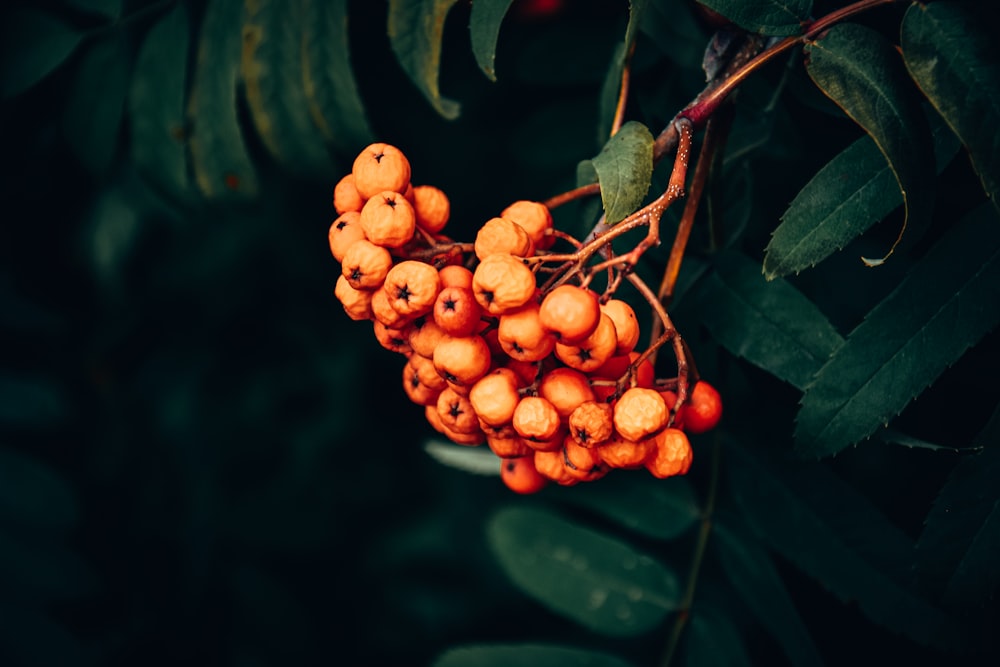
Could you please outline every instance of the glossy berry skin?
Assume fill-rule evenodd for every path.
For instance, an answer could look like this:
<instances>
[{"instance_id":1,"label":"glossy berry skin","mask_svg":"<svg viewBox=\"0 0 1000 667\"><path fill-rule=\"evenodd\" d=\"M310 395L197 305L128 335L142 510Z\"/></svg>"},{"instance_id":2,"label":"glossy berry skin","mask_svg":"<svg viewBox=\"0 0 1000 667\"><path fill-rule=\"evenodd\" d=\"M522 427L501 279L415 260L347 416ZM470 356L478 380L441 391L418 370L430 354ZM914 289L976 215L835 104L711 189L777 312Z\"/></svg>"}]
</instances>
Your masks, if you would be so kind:
<instances>
[{"instance_id":1,"label":"glossy berry skin","mask_svg":"<svg viewBox=\"0 0 1000 667\"><path fill-rule=\"evenodd\" d=\"M713 386L701 379L693 386L688 402L682 407L684 430L690 434L698 434L706 432L716 427L721 418L723 409L721 395Z\"/></svg>"},{"instance_id":2,"label":"glossy berry skin","mask_svg":"<svg viewBox=\"0 0 1000 667\"><path fill-rule=\"evenodd\" d=\"M501 479L508 488L516 493L524 495L533 494L543 489L548 484L548 479L538 472L534 464L532 456L523 456L521 457L501 460Z\"/></svg>"}]
</instances>

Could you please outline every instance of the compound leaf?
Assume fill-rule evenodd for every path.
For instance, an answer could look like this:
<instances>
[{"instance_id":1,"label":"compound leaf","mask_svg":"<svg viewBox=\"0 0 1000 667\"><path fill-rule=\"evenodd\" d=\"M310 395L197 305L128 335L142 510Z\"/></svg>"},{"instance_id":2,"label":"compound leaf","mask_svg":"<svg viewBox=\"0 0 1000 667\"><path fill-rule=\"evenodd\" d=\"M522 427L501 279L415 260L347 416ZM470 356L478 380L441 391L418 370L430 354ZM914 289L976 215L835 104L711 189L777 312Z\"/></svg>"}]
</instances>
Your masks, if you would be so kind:
<instances>
[{"instance_id":1,"label":"compound leaf","mask_svg":"<svg viewBox=\"0 0 1000 667\"><path fill-rule=\"evenodd\" d=\"M431 663L431 667L536 667L544 665L546 667L629 667L629 663L615 656L605 653L571 647L548 644L522 643L518 644L484 644L461 646L448 649L440 655Z\"/></svg>"},{"instance_id":2,"label":"compound leaf","mask_svg":"<svg viewBox=\"0 0 1000 667\"><path fill-rule=\"evenodd\" d=\"M822 37L806 46L806 68L814 83L868 133L885 157L899 186L906 214L900 239L908 224L923 230L932 211L933 158L929 128L913 89L908 86L909 77L897 53L889 42L873 29L854 24L841 24L832 28ZM873 266L881 263L894 251L895 243L882 259L865 259L866 263Z\"/></svg>"},{"instance_id":3,"label":"compound leaf","mask_svg":"<svg viewBox=\"0 0 1000 667\"><path fill-rule=\"evenodd\" d=\"M803 24L809 18L812 11L812 0L698 0L699 3L717 12L748 31L767 35L784 36L802 34Z\"/></svg>"},{"instance_id":4,"label":"compound leaf","mask_svg":"<svg viewBox=\"0 0 1000 667\"><path fill-rule=\"evenodd\" d=\"M70 56L81 42L83 35L72 27L44 12L29 8L18 8L6 14L0 28L0 99L10 98L27 90L50 74Z\"/></svg>"},{"instance_id":5,"label":"compound leaf","mask_svg":"<svg viewBox=\"0 0 1000 667\"><path fill-rule=\"evenodd\" d=\"M995 207L1000 211L1000 135L995 130L1000 121L1000 66L991 35L982 31L971 15L966 14L958 3L937 2L926 4L913 3L904 16L901 27L901 46L905 64L916 83L962 141L969 153L973 165Z\"/></svg>"},{"instance_id":6,"label":"compound leaf","mask_svg":"<svg viewBox=\"0 0 1000 667\"><path fill-rule=\"evenodd\" d=\"M621 221L640 207L649 189L653 168L653 136L646 126L636 121L629 121L623 125L617 133L609 139L600 152L590 163L597 175L601 188L601 195L607 224L611 225Z\"/></svg>"},{"instance_id":7,"label":"compound leaf","mask_svg":"<svg viewBox=\"0 0 1000 667\"><path fill-rule=\"evenodd\" d=\"M496 81L495 65L496 47L502 22L513 0L480 0L472 4L469 28L473 54L479 67L491 81Z\"/></svg>"},{"instance_id":8,"label":"compound leaf","mask_svg":"<svg viewBox=\"0 0 1000 667\"><path fill-rule=\"evenodd\" d=\"M658 626L679 605L680 591L676 575L663 564L634 550L630 545L571 522L551 512L537 508L509 507L497 511L490 519L487 527L489 544L501 567L518 587L556 613L603 635L623 637L639 635Z\"/></svg>"},{"instance_id":9,"label":"compound leaf","mask_svg":"<svg viewBox=\"0 0 1000 667\"><path fill-rule=\"evenodd\" d=\"M703 322L713 337L732 353L745 359L798 388L803 388L842 343L842 338L815 305L786 280L767 281L761 273L759 264L736 252L730 252L719 258L715 270L708 275L699 289L698 303L706 305L699 312Z\"/></svg>"},{"instance_id":10,"label":"compound leaf","mask_svg":"<svg viewBox=\"0 0 1000 667\"><path fill-rule=\"evenodd\" d=\"M982 205L953 228L908 274L895 290L876 306L847 338L806 389L797 418L795 437L797 451L804 456L827 457L865 438L898 413L1000 320L1000 227L994 210Z\"/></svg>"},{"instance_id":11,"label":"compound leaf","mask_svg":"<svg viewBox=\"0 0 1000 667\"><path fill-rule=\"evenodd\" d=\"M449 120L457 118L461 108L458 103L441 95L438 82L441 58L443 34L447 15L457 0L389 0L388 33L392 50L403 69L440 115Z\"/></svg>"},{"instance_id":12,"label":"compound leaf","mask_svg":"<svg viewBox=\"0 0 1000 667\"><path fill-rule=\"evenodd\" d=\"M648 0L630 0L629 5L629 17L624 42L619 44L615 51L603 83L600 98L600 111L598 127L598 141L603 142L610 134L617 106L623 74L639 32L646 9L649 4Z\"/></svg>"}]
</instances>

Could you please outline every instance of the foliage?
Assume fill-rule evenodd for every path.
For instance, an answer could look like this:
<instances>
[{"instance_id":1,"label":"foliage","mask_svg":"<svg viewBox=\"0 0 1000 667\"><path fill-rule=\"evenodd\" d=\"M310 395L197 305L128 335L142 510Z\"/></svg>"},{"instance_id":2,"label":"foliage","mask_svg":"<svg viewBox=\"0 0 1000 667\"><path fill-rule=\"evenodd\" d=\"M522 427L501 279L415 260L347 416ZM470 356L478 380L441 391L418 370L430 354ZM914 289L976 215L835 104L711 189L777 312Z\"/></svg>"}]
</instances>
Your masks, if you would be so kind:
<instances>
[{"instance_id":1,"label":"foliage","mask_svg":"<svg viewBox=\"0 0 1000 667\"><path fill-rule=\"evenodd\" d=\"M996 326L1000 317L1000 63L985 2L929 1L633 0L629 2L250 0L63 0L4 7L0 87L7 167L0 289L3 353L0 369L0 654L5 665L164 664L692 665L914 662L995 664L1000 550L1000 415ZM692 438L696 461L686 479L655 480L642 471L518 498L489 473L489 456L438 442L400 389L397 364L338 309L332 294L336 272L324 245L333 183L360 148L377 139L404 147L423 181L449 193L458 238L516 199L546 199L592 182L600 192L554 208L557 227L582 238L600 221L619 222L665 190L674 155L663 149L662 135L677 117L692 119L696 153L711 142L691 236L667 307L705 377L721 390L726 410L718 431ZM665 273L684 201L663 216L660 245L645 253L634 271L656 285ZM750 46L766 56L732 65L735 54Z\"/></svg>"}]
</instances>

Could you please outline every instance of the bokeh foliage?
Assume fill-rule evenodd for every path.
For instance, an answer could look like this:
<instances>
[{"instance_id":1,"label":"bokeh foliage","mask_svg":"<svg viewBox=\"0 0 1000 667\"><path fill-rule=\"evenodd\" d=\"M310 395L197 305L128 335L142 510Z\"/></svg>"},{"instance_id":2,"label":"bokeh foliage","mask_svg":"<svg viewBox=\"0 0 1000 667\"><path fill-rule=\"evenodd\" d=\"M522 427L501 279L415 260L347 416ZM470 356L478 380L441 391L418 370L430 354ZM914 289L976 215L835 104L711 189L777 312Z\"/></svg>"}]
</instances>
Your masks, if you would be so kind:
<instances>
[{"instance_id":1,"label":"bokeh foliage","mask_svg":"<svg viewBox=\"0 0 1000 667\"><path fill-rule=\"evenodd\" d=\"M831 28L754 73L734 95L732 131L713 170L670 310L703 375L721 390L727 410L719 432L694 438L695 464L685 479L655 480L641 471L519 498L502 487L488 452L445 447L402 392L399 361L340 311L331 291L338 271L325 245L333 184L360 148L376 139L403 147L419 181L444 188L453 201L452 236L464 239L513 199L544 199L586 181L600 181L602 196L556 209L558 226L582 237L604 208L613 221L664 189L667 165L651 167L652 139L699 93L714 62L703 56L721 16L776 43L848 2L748 0L567 0L551 18L533 16L524 0L293 0L50 0L7 4L2 11L0 71L5 169L0 275L0 665L238 664L633 665L996 663L1000 548L1000 404L996 325L1000 315L1000 233L997 198L1000 61L983 5L959 0L884 3ZM649 251L637 271L657 285L678 216L672 209L664 220L664 246ZM631 83L623 131L609 139L617 92L627 65Z\"/></svg>"}]
</instances>

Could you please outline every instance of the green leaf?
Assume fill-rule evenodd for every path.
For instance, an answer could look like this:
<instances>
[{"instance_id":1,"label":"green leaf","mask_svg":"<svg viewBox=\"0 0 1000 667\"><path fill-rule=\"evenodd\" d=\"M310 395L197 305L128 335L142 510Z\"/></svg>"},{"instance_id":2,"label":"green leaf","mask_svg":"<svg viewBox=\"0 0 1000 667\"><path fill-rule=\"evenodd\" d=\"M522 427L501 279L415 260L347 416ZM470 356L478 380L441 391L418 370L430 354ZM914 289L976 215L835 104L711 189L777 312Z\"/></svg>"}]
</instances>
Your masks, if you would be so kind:
<instances>
[{"instance_id":1,"label":"green leaf","mask_svg":"<svg viewBox=\"0 0 1000 667\"><path fill-rule=\"evenodd\" d=\"M856 604L869 619L920 644L945 649L961 649L967 640L963 627L909 587L903 579L908 573L914 543L856 491L834 477L828 469L818 463L794 465L789 461L767 463L736 441L726 445L733 462L727 468L733 496L749 527L761 541L825 587L839 600Z\"/></svg>"},{"instance_id":2,"label":"green leaf","mask_svg":"<svg viewBox=\"0 0 1000 667\"><path fill-rule=\"evenodd\" d=\"M92 13L99 14L111 19L117 19L121 15L122 7L122 0L65 0L68 4L85 11Z\"/></svg>"},{"instance_id":3,"label":"green leaf","mask_svg":"<svg viewBox=\"0 0 1000 667\"><path fill-rule=\"evenodd\" d=\"M801 456L830 456L867 437L893 417L1000 320L1000 227L994 210L982 205L958 224L910 271L898 287L868 314L815 377L802 399L795 432L796 449Z\"/></svg>"},{"instance_id":4,"label":"green leaf","mask_svg":"<svg viewBox=\"0 0 1000 667\"><path fill-rule=\"evenodd\" d=\"M343 154L353 155L374 140L352 67L350 55L349 22L346 0L333 0L324 2L305 2L304 6L303 63L304 90L311 118L328 142Z\"/></svg>"},{"instance_id":5,"label":"green leaf","mask_svg":"<svg viewBox=\"0 0 1000 667\"><path fill-rule=\"evenodd\" d=\"M501 463L497 456L487 448L465 446L437 440L425 442L424 449L426 453L441 464L472 474L487 476L496 476L500 474Z\"/></svg>"},{"instance_id":6,"label":"green leaf","mask_svg":"<svg viewBox=\"0 0 1000 667\"><path fill-rule=\"evenodd\" d=\"M473 53L479 67L491 81L496 81L496 75L494 67L496 52L496 47L502 22L513 0L480 0L472 4L469 27Z\"/></svg>"},{"instance_id":7,"label":"green leaf","mask_svg":"<svg viewBox=\"0 0 1000 667\"><path fill-rule=\"evenodd\" d=\"M589 162L597 174L601 187L601 195L607 223L613 225L639 209L648 191L653 172L653 136L646 126L636 121L629 121L623 125L617 133L609 139L600 153ZM578 175L588 168L580 166L578 170Z\"/></svg>"},{"instance_id":8,"label":"green leaf","mask_svg":"<svg viewBox=\"0 0 1000 667\"><path fill-rule=\"evenodd\" d=\"M93 43L87 48L71 87L70 96L63 114L62 125L68 140L78 157L92 172L101 175L107 174L119 144L119 134L123 117L131 65L123 35L116 31L111 33L105 38Z\"/></svg>"},{"instance_id":9,"label":"green leaf","mask_svg":"<svg viewBox=\"0 0 1000 667\"><path fill-rule=\"evenodd\" d=\"M601 652L551 644L520 643L518 644L481 644L449 648L441 654L431 663L431 667L629 667L629 663L615 656Z\"/></svg>"},{"instance_id":10,"label":"green leaf","mask_svg":"<svg viewBox=\"0 0 1000 667\"><path fill-rule=\"evenodd\" d=\"M240 76L242 8L242 0L210 0L203 21L187 111L190 127L189 147L196 184L208 199L248 199L257 195L258 179L244 142L238 116L237 88Z\"/></svg>"},{"instance_id":11,"label":"green leaf","mask_svg":"<svg viewBox=\"0 0 1000 667\"><path fill-rule=\"evenodd\" d=\"M774 231L766 250L763 270L768 279L795 273L815 265L864 232L899 206L903 200L896 180L889 165L873 140L867 135L852 144L823 167L799 192L783 214L781 223ZM937 114L930 113L937 169L940 174L959 149L959 141Z\"/></svg>"},{"instance_id":12,"label":"green leaf","mask_svg":"<svg viewBox=\"0 0 1000 667\"><path fill-rule=\"evenodd\" d=\"M461 109L458 103L441 95L438 81L440 68L443 36L447 14L457 0L389 0L388 31L391 47L399 63L413 82L442 117L452 120L458 117Z\"/></svg>"},{"instance_id":13,"label":"green leaf","mask_svg":"<svg viewBox=\"0 0 1000 667\"><path fill-rule=\"evenodd\" d=\"M901 46L905 64L916 83L962 141L969 153L973 166L994 206L1000 210L1000 135L995 131L1000 122L1000 68L991 31L984 31L971 15L966 14L960 4L952 2L936 2L923 5L914 3L908 8L901 25Z\"/></svg>"},{"instance_id":14,"label":"green leaf","mask_svg":"<svg viewBox=\"0 0 1000 667\"><path fill-rule=\"evenodd\" d=\"M628 479L624 476L611 475L588 487L587 493L560 495L560 500L585 507L612 520L629 529L650 538L664 540L674 539L689 530L697 521L701 514L695 493L689 481L682 477L674 477L663 480L651 478Z\"/></svg>"},{"instance_id":15,"label":"green leaf","mask_svg":"<svg viewBox=\"0 0 1000 667\"><path fill-rule=\"evenodd\" d=\"M752 536L745 535L740 523L741 519L719 513L714 524L714 540L723 569L732 585L760 624L775 638L793 665L821 665L823 661L771 557Z\"/></svg>"},{"instance_id":16,"label":"green leaf","mask_svg":"<svg viewBox=\"0 0 1000 667\"><path fill-rule=\"evenodd\" d=\"M305 91L306 62L304 45L305 19L304 5L300 2L290 2L278 0L245 0L245 21L242 28L242 54L241 65L245 93L252 120L266 148L287 171L298 174L330 178L333 173L329 155L310 114Z\"/></svg>"},{"instance_id":17,"label":"green leaf","mask_svg":"<svg viewBox=\"0 0 1000 667\"><path fill-rule=\"evenodd\" d=\"M692 613L685 641L685 664L689 667L750 667L752 664L741 635L731 620L719 610L699 608Z\"/></svg>"},{"instance_id":18,"label":"green leaf","mask_svg":"<svg viewBox=\"0 0 1000 667\"><path fill-rule=\"evenodd\" d=\"M934 502L916 545L916 571L921 581L941 595L949 602L967 607L982 603L992 596L1000 583L995 565L1000 548L1000 407L990 423L975 440L984 446L978 453L964 456L952 470Z\"/></svg>"},{"instance_id":19,"label":"green leaf","mask_svg":"<svg viewBox=\"0 0 1000 667\"><path fill-rule=\"evenodd\" d=\"M812 0L698 0L699 3L717 12L748 31L769 35L782 36L797 35L803 33L803 23L809 19L812 9Z\"/></svg>"},{"instance_id":20,"label":"green leaf","mask_svg":"<svg viewBox=\"0 0 1000 667\"><path fill-rule=\"evenodd\" d=\"M639 635L657 627L668 613L678 608L680 593L676 575L664 565L637 551L627 544L569 521L545 510L523 507L499 509L490 519L487 527L490 546L504 571L519 588L555 612L601 634L618 637Z\"/></svg>"},{"instance_id":21,"label":"green leaf","mask_svg":"<svg viewBox=\"0 0 1000 667\"><path fill-rule=\"evenodd\" d=\"M35 532L66 534L76 525L79 517L79 509L76 494L66 481L48 466L11 448L0 447L0 524L15 529L21 528Z\"/></svg>"},{"instance_id":22,"label":"green leaf","mask_svg":"<svg viewBox=\"0 0 1000 667\"><path fill-rule=\"evenodd\" d=\"M730 252L718 257L715 270L704 279L696 300L703 306L698 309L704 324L714 338L735 355L742 357L796 387L803 388L843 342L840 336L827 319L812 302L785 280L767 281L761 273L759 264L736 252Z\"/></svg>"},{"instance_id":23,"label":"green leaf","mask_svg":"<svg viewBox=\"0 0 1000 667\"><path fill-rule=\"evenodd\" d=\"M820 39L806 46L806 69L816 85L870 135L889 164L901 191L906 213L900 238L909 224L922 230L931 216L933 204L933 159L929 129L900 58L892 45L875 30L857 24L842 24L833 27ZM864 260L869 265L878 265L893 252L895 243L882 259Z\"/></svg>"},{"instance_id":24,"label":"green leaf","mask_svg":"<svg viewBox=\"0 0 1000 667\"><path fill-rule=\"evenodd\" d=\"M7 13L0 27L0 99L10 98L26 91L50 74L72 54L83 38L82 33L44 12L29 8L18 8Z\"/></svg>"},{"instance_id":25,"label":"green leaf","mask_svg":"<svg viewBox=\"0 0 1000 667\"><path fill-rule=\"evenodd\" d=\"M187 66L191 39L189 16L185 4L179 3L150 29L139 48L133 72L129 97L129 112L131 157L138 170L156 189L173 199L183 201L190 196L192 187L187 160L187 136L185 112L185 101L187 85Z\"/></svg>"},{"instance_id":26,"label":"green leaf","mask_svg":"<svg viewBox=\"0 0 1000 667\"><path fill-rule=\"evenodd\" d=\"M616 47L607 73L605 77L600 96L600 110L598 128L598 141L603 143L610 134L612 127L620 91L623 74L632 50L639 33L641 23L646 9L649 4L648 0L629 0L629 19L626 30L624 41Z\"/></svg>"}]
</instances>

